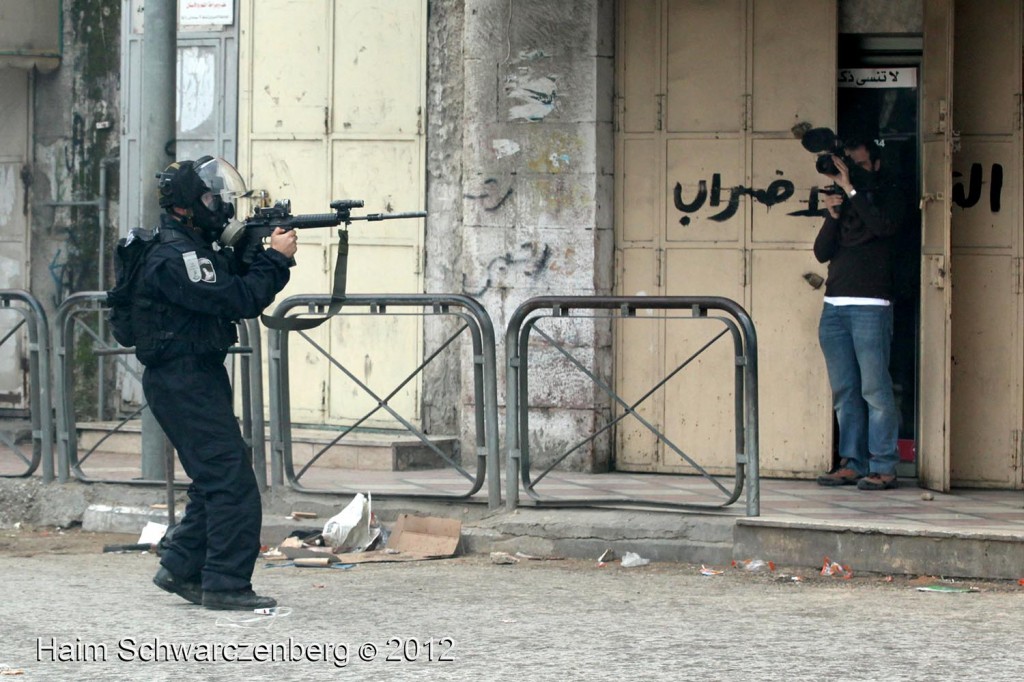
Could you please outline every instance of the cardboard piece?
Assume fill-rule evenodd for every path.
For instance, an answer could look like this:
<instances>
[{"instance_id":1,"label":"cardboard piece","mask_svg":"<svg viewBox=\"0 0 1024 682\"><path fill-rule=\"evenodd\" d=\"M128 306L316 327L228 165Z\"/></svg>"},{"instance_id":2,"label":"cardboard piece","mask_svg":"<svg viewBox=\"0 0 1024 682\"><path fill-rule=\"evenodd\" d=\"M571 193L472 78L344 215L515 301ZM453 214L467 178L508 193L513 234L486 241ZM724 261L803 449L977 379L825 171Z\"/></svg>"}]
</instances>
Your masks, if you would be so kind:
<instances>
[{"instance_id":1,"label":"cardboard piece","mask_svg":"<svg viewBox=\"0 0 1024 682\"><path fill-rule=\"evenodd\" d=\"M398 518L384 549L360 552L345 553L336 555L338 560L347 563L401 562L451 557L456 551L461 537L461 520L436 517L424 517L402 514Z\"/></svg>"}]
</instances>

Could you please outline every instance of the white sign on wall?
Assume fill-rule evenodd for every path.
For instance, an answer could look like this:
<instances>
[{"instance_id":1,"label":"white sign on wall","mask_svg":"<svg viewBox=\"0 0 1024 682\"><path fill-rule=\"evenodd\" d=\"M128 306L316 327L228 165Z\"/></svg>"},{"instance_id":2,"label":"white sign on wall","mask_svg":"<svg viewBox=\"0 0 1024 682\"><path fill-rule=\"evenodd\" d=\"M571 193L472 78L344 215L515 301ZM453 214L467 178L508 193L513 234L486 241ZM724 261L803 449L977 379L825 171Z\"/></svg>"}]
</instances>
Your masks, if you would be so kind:
<instances>
[{"instance_id":1,"label":"white sign on wall","mask_svg":"<svg viewBox=\"0 0 1024 682\"><path fill-rule=\"evenodd\" d=\"M855 88L917 88L917 68L852 68L852 69L839 69L837 80L838 87Z\"/></svg>"},{"instance_id":2,"label":"white sign on wall","mask_svg":"<svg viewBox=\"0 0 1024 682\"><path fill-rule=\"evenodd\" d=\"M183 25L233 25L234 0L179 0L179 23Z\"/></svg>"}]
</instances>

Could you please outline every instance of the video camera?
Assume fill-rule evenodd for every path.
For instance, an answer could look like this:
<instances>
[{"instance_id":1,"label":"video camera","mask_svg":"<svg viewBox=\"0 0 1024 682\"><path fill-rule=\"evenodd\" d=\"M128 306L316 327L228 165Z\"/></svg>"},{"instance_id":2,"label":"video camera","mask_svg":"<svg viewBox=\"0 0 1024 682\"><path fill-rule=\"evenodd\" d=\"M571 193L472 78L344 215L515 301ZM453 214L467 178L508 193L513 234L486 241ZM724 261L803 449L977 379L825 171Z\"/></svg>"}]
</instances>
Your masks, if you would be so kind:
<instances>
[{"instance_id":1,"label":"video camera","mask_svg":"<svg viewBox=\"0 0 1024 682\"><path fill-rule=\"evenodd\" d=\"M844 142L829 128L812 128L803 134L801 141L802 146L808 151L818 155L815 164L816 172L829 176L839 175L839 171L832 157L834 155L840 157L849 169L855 168L855 164L845 152Z\"/></svg>"}]
</instances>

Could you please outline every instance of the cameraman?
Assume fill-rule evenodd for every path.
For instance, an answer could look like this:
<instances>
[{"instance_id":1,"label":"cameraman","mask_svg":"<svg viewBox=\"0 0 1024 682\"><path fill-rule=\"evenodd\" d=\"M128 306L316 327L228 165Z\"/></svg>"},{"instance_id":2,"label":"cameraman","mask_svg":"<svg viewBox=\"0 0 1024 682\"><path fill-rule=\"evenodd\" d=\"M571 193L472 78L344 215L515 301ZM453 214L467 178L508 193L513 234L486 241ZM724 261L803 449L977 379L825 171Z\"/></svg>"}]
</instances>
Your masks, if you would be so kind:
<instances>
[{"instance_id":1,"label":"cameraman","mask_svg":"<svg viewBox=\"0 0 1024 682\"><path fill-rule=\"evenodd\" d=\"M872 140L854 139L844 145L846 157L832 156L837 173L827 176L840 190L823 197L827 214L814 243L814 255L820 263L829 263L824 303L819 325L819 340L826 363L839 429L839 465L816 480L822 486L856 485L860 490L883 490L897 487L896 469L897 461L898 415L889 368L893 323L893 239L900 227L903 201L893 184L882 182L880 151Z\"/></svg>"}]
</instances>

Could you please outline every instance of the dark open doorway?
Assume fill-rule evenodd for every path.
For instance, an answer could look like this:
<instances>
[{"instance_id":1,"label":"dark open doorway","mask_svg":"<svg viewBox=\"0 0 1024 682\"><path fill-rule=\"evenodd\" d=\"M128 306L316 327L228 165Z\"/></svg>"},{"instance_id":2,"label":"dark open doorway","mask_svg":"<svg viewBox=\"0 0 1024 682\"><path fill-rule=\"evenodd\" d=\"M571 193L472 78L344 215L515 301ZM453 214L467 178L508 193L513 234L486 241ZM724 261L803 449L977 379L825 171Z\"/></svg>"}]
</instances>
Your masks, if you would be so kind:
<instances>
[{"instance_id":1,"label":"dark open doorway","mask_svg":"<svg viewBox=\"0 0 1024 682\"><path fill-rule=\"evenodd\" d=\"M916 476L915 442L916 434L920 282L921 223L918 199L920 182L919 90L918 86L922 47L921 36L881 36L858 34L840 34L839 39L837 134L842 139L865 138L877 140L881 148L882 169L888 182L896 183L906 200L903 228L897 240L894 262L894 329L890 368L900 417L899 433L901 454L900 476Z\"/></svg>"}]
</instances>

